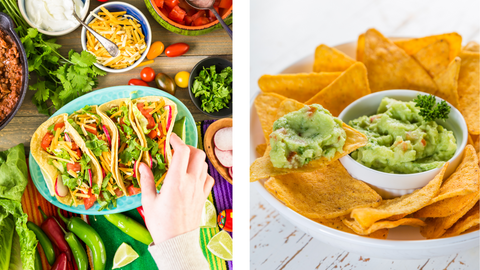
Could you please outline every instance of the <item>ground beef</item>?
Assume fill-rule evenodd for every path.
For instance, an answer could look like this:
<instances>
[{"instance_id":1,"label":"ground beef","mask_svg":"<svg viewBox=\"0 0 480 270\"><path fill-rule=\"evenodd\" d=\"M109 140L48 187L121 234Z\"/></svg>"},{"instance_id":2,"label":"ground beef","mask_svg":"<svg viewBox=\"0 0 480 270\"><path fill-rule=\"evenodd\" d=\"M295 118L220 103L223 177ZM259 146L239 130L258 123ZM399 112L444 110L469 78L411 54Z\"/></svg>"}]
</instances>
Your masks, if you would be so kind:
<instances>
[{"instance_id":1,"label":"ground beef","mask_svg":"<svg viewBox=\"0 0 480 270\"><path fill-rule=\"evenodd\" d=\"M20 63L20 59L19 51L12 39L4 32L0 29L0 122L10 114L19 100L21 94L22 78L22 67Z\"/></svg>"}]
</instances>

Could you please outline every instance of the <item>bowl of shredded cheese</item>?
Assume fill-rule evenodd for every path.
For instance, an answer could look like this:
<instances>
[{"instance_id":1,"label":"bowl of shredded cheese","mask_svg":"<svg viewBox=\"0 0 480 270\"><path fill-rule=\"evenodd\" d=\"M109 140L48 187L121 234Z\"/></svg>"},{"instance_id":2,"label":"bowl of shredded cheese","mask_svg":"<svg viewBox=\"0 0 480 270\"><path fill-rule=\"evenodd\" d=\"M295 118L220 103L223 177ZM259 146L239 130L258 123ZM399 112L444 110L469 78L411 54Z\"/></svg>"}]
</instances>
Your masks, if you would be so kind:
<instances>
[{"instance_id":1,"label":"bowl of shredded cheese","mask_svg":"<svg viewBox=\"0 0 480 270\"><path fill-rule=\"evenodd\" d=\"M93 35L83 27L81 34L81 41L83 49L95 55L97 59L95 66L107 72L118 73L124 72L132 69L142 62L146 56L150 48L152 35L150 26L144 14L135 7L129 4L122 2L110 2L102 5L91 11L85 22L94 30L103 36L112 41L119 47L120 53L117 57L112 57Z\"/></svg>"}]
</instances>

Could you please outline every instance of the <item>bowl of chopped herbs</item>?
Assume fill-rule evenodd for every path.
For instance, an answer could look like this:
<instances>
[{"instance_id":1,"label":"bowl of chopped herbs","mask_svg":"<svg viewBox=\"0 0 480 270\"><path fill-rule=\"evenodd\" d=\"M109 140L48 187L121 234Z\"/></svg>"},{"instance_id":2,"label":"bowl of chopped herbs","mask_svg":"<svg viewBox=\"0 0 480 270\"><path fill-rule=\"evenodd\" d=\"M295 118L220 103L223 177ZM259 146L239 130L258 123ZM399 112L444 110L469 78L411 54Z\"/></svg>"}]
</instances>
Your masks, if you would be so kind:
<instances>
[{"instance_id":1,"label":"bowl of chopped herbs","mask_svg":"<svg viewBox=\"0 0 480 270\"><path fill-rule=\"evenodd\" d=\"M232 107L233 79L232 62L220 57L209 57L198 62L191 72L188 87L190 98L197 108L207 115L216 118L221 118L231 116L233 108Z\"/></svg>"}]
</instances>

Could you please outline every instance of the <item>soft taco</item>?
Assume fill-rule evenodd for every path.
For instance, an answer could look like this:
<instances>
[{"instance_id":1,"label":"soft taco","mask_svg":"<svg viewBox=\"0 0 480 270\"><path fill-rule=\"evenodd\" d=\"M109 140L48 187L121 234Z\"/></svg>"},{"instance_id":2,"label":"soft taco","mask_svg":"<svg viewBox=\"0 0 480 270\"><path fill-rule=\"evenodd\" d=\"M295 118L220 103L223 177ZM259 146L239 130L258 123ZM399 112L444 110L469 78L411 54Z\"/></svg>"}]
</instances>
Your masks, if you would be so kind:
<instances>
[{"instance_id":1,"label":"soft taco","mask_svg":"<svg viewBox=\"0 0 480 270\"><path fill-rule=\"evenodd\" d=\"M71 125L67 121L67 114L62 114L51 118L45 122L37 129L32 138L31 143L31 152L33 157L40 167L48 188L52 196L56 196L61 203L68 205L84 205L86 209L90 208L98 198L91 192L94 185L101 185L102 181L102 174L100 166Z\"/></svg>"},{"instance_id":2,"label":"soft taco","mask_svg":"<svg viewBox=\"0 0 480 270\"><path fill-rule=\"evenodd\" d=\"M111 203L116 208L116 199L124 195L126 191L122 181L119 180L116 150L118 138L118 132L113 122L105 115L98 111L98 106L94 105L91 106L88 105L68 116L68 123L77 131L77 136L81 137L89 151L91 156L94 156L98 164L100 164L102 180L99 184L92 187L92 192L98 198L98 202L102 205L100 209L108 208Z\"/></svg>"},{"instance_id":3,"label":"soft taco","mask_svg":"<svg viewBox=\"0 0 480 270\"><path fill-rule=\"evenodd\" d=\"M143 142L142 146L144 151L142 160L152 169L157 188L160 187L168 169L172 156L172 151L169 142L171 133L173 129L175 118L177 114L177 107L174 102L167 98L156 96L148 96L132 100L131 107L131 115L135 122L138 133Z\"/></svg>"},{"instance_id":4,"label":"soft taco","mask_svg":"<svg viewBox=\"0 0 480 270\"><path fill-rule=\"evenodd\" d=\"M122 98L105 103L98 107L98 112L109 118L115 128L118 135L116 140L112 141L115 145L115 154L117 162L117 174L118 184L122 186L122 189L127 191L127 195L129 196L141 193L139 179L136 177L139 175L138 170L139 162L142 157L143 141L138 134L133 120L129 112L131 107L130 105L131 101L127 98Z\"/></svg>"}]
</instances>

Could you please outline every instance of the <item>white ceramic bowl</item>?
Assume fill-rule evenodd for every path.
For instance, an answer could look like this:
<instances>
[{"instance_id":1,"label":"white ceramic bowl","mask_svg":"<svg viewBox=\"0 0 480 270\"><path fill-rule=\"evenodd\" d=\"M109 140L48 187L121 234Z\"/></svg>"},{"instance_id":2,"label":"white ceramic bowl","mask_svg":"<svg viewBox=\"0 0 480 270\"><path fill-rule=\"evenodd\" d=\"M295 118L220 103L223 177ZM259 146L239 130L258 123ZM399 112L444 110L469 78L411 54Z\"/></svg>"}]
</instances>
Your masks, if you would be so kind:
<instances>
[{"instance_id":1,"label":"white ceramic bowl","mask_svg":"<svg viewBox=\"0 0 480 270\"><path fill-rule=\"evenodd\" d=\"M31 27L36 28L40 32L46 35L51 36L60 36L68 34L72 32L77 29L80 25L78 22L75 26L65 30L61 31L49 31L38 28L29 18L27 14L25 4L25 0L18 0L18 6L21 14L26 21ZM84 20L88 12L90 3L90 0L81 0L84 4L84 6L82 10L82 14L78 14L81 19Z\"/></svg>"},{"instance_id":2,"label":"white ceramic bowl","mask_svg":"<svg viewBox=\"0 0 480 270\"><path fill-rule=\"evenodd\" d=\"M352 177L364 181L374 189L385 199L396 197L411 193L415 190L425 186L437 175L441 168L438 168L423 172L410 174L395 174L378 171L367 167L354 160L349 154L340 159L340 161ZM364 115L371 115L376 114L377 109L381 101L384 97L388 97L403 101L411 101L416 98L419 94L426 95L422 92L409 90L388 90L374 93L363 97L352 103L343 110L338 117L347 124L352 120ZM455 137L457 144L457 149L454 155L449 161L449 165L446 172L445 177L451 175L462 159L464 149L467 143L468 137L468 132L465 120L462 115L456 108L449 104L451 109L448 119L444 122L443 120L437 120L437 124L441 125L452 131ZM436 97L438 103L444 99Z\"/></svg>"},{"instance_id":3,"label":"white ceramic bowl","mask_svg":"<svg viewBox=\"0 0 480 270\"><path fill-rule=\"evenodd\" d=\"M99 14L97 12L101 11L101 7L103 7L109 11L126 11L128 15L135 17L139 22L141 26L143 34L144 34L147 48L139 59L132 64L132 65L122 69L115 69L104 66L98 63L93 64L103 70L108 72L115 73L120 73L128 71L134 68L142 62L145 58L149 50L151 45L152 35L151 28L147 19L142 12L132 5L127 3L121 2L109 2L99 6L90 13L87 17L85 21L87 25L92 21L94 17L91 13ZM81 34L81 42L83 50L87 50L86 43L87 43L86 30L87 29L83 28Z\"/></svg>"}]
</instances>

